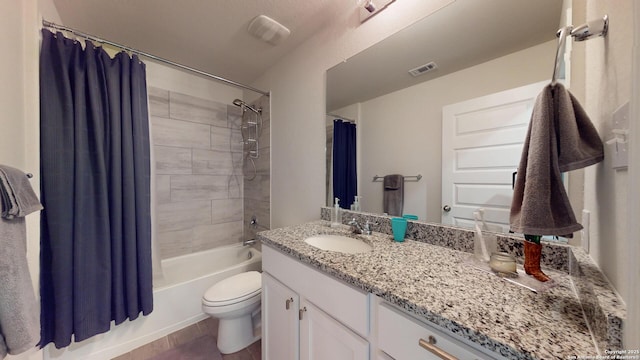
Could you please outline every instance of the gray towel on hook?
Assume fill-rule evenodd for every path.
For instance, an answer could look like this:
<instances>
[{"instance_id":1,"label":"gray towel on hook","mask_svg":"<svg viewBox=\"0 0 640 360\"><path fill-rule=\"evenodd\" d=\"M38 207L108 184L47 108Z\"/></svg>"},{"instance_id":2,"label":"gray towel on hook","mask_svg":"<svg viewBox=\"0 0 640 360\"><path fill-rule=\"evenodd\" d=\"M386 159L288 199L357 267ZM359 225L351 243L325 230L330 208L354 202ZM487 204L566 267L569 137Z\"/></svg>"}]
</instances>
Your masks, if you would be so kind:
<instances>
[{"instance_id":1,"label":"gray towel on hook","mask_svg":"<svg viewBox=\"0 0 640 360\"><path fill-rule=\"evenodd\" d=\"M40 337L39 307L32 284L26 256L26 229L24 216L32 212L43 209L30 185L27 176L19 170L6 166L0 166L0 192L2 216L0 218L0 360L8 354L19 354L36 347Z\"/></svg>"},{"instance_id":2,"label":"gray towel on hook","mask_svg":"<svg viewBox=\"0 0 640 360\"><path fill-rule=\"evenodd\" d=\"M20 170L4 165L0 165L0 196L2 208L2 218L11 219L15 217L23 217L28 214L43 208L33 190L26 174Z\"/></svg>"},{"instance_id":3,"label":"gray towel on hook","mask_svg":"<svg viewBox=\"0 0 640 360\"><path fill-rule=\"evenodd\" d=\"M404 176L397 174L383 176L383 211L389 215L394 216L402 216L404 196Z\"/></svg>"},{"instance_id":4,"label":"gray towel on hook","mask_svg":"<svg viewBox=\"0 0 640 360\"><path fill-rule=\"evenodd\" d=\"M583 228L577 222L562 181L561 172L582 168L602 161L604 157L603 144L595 128L577 100L560 84L546 86L536 100L522 154L515 183L510 216L511 231L531 235L549 235L570 236L574 232Z\"/></svg>"}]
</instances>

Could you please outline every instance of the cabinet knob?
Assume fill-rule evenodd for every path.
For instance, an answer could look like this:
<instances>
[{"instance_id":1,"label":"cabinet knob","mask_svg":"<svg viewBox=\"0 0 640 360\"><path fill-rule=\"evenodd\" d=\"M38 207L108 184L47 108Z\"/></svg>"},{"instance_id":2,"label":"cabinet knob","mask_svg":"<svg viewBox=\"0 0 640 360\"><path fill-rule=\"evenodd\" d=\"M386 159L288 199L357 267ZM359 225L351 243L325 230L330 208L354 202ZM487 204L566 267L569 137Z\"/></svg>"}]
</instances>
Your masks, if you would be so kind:
<instances>
[{"instance_id":1,"label":"cabinet knob","mask_svg":"<svg viewBox=\"0 0 640 360\"><path fill-rule=\"evenodd\" d=\"M440 348L435 345L437 341L433 335L428 336L428 341L423 339L419 339L419 345L423 348L427 350L441 359L446 360L459 360L454 356Z\"/></svg>"},{"instance_id":2,"label":"cabinet knob","mask_svg":"<svg viewBox=\"0 0 640 360\"><path fill-rule=\"evenodd\" d=\"M286 310L289 310L290 308L290 306L293 302L293 298L290 298L286 300L285 305Z\"/></svg>"},{"instance_id":3,"label":"cabinet knob","mask_svg":"<svg viewBox=\"0 0 640 360\"><path fill-rule=\"evenodd\" d=\"M444 205L443 210L443 211L448 212L450 212L452 208L451 207L450 205Z\"/></svg>"},{"instance_id":4,"label":"cabinet knob","mask_svg":"<svg viewBox=\"0 0 640 360\"><path fill-rule=\"evenodd\" d=\"M303 308L299 310L299 320L302 320L303 318L304 313L307 311L306 307L303 307Z\"/></svg>"}]
</instances>

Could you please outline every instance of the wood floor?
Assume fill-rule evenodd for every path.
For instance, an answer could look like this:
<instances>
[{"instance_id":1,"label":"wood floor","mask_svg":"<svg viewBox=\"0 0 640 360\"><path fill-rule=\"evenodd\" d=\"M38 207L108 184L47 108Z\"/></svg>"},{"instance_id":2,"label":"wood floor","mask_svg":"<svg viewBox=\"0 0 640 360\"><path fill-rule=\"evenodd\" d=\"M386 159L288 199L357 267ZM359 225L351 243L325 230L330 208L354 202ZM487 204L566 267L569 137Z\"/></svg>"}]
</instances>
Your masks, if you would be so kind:
<instances>
[{"instance_id":1,"label":"wood floor","mask_svg":"<svg viewBox=\"0 0 640 360\"><path fill-rule=\"evenodd\" d=\"M114 360L261 360L261 341L256 342L247 348L235 353L223 355L219 351L216 344L217 332L217 321L211 317L207 319L171 334L113 359Z\"/></svg>"}]
</instances>

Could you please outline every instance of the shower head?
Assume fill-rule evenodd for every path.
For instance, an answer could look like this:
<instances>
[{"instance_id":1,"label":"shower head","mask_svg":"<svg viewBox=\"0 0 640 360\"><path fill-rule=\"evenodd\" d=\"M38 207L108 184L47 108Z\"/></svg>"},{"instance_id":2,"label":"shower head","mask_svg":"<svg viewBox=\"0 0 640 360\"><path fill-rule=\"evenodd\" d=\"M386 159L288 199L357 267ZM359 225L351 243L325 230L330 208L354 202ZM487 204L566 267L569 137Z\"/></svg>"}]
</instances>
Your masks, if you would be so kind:
<instances>
[{"instance_id":1,"label":"shower head","mask_svg":"<svg viewBox=\"0 0 640 360\"><path fill-rule=\"evenodd\" d=\"M259 108L257 109L243 101L239 99L236 99L232 101L234 105L240 107L244 110L244 109L248 109L256 113L260 113L262 109Z\"/></svg>"}]
</instances>

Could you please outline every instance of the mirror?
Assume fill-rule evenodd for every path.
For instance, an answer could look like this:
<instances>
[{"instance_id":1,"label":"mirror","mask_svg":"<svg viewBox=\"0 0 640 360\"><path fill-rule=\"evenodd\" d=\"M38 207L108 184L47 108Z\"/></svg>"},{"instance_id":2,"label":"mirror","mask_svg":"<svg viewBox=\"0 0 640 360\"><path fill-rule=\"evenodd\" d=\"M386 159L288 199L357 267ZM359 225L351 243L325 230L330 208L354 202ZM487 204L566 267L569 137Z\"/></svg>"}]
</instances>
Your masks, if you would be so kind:
<instances>
[{"instance_id":1,"label":"mirror","mask_svg":"<svg viewBox=\"0 0 640 360\"><path fill-rule=\"evenodd\" d=\"M515 0L457 0L417 22L327 71L327 206L333 206L332 180L332 144L333 120L339 118L356 122L357 129L357 185L362 212L382 213L383 189L381 181L373 181L375 175L400 174L407 176L422 176L419 181L411 180L404 183L404 213L418 215L420 221L440 223L444 204L442 200L442 137L443 107L449 105L538 82L550 80L553 69L557 41L555 35L561 23L562 2L555 0L533 1ZM409 70L422 68L429 70L415 77L409 74ZM436 66L422 66L433 62Z\"/></svg>"}]
</instances>

